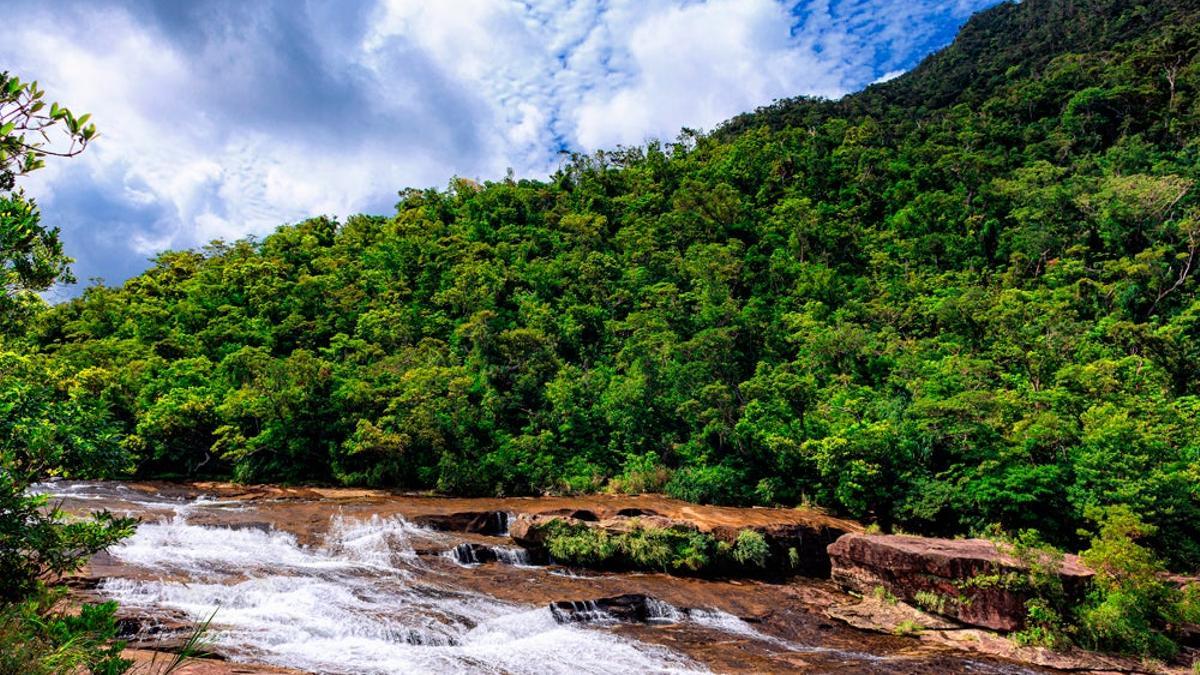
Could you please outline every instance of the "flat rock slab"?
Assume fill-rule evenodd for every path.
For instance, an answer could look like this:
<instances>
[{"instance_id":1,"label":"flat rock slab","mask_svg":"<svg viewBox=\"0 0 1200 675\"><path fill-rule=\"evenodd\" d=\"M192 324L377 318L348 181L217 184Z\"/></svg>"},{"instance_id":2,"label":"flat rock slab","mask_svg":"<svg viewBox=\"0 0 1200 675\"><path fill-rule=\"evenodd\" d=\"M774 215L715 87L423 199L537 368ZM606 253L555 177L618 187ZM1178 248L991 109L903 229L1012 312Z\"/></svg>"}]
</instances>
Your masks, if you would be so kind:
<instances>
[{"instance_id":1,"label":"flat rock slab","mask_svg":"<svg viewBox=\"0 0 1200 675\"><path fill-rule=\"evenodd\" d=\"M1019 576L1028 573L1028 565L990 540L976 539L953 540L897 535L874 535L851 533L843 536L828 547L833 581L867 596L880 588L907 603L917 602L919 593L925 608L967 624L1000 631L1018 631L1024 624L1028 595L1017 585L1002 580L1007 575ZM1067 554L1060 563L1059 574L1068 596L1082 593L1093 573L1083 565L1077 556ZM991 578L993 583L978 583L982 578Z\"/></svg>"}]
</instances>

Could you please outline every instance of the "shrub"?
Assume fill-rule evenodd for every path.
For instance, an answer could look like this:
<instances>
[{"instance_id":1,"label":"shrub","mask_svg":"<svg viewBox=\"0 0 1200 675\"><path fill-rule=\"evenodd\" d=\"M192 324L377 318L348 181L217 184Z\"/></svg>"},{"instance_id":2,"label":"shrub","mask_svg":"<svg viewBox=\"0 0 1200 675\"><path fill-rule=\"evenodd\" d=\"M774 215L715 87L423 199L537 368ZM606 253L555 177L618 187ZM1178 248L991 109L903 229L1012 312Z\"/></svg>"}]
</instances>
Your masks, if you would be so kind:
<instances>
[{"instance_id":1,"label":"shrub","mask_svg":"<svg viewBox=\"0 0 1200 675\"><path fill-rule=\"evenodd\" d=\"M95 675L115 675L126 672L133 663L119 657L126 643L116 640L115 602L82 605L77 615L67 614L55 608L60 605L65 589L40 587L23 601L0 605L0 674L49 675L61 673L89 672Z\"/></svg>"},{"instance_id":2,"label":"shrub","mask_svg":"<svg viewBox=\"0 0 1200 675\"><path fill-rule=\"evenodd\" d=\"M67 521L57 508L47 506L47 496L28 494L28 483L7 466L0 465L0 654L0 673L19 673L23 674L92 672L107 675L124 672L130 664L119 657L123 645L115 640L114 604L84 605L77 616L65 614L60 606L66 589L48 586L64 574L74 571L93 554L131 533L135 520L116 517L105 512L94 514L92 519Z\"/></svg>"},{"instance_id":3,"label":"shrub","mask_svg":"<svg viewBox=\"0 0 1200 675\"><path fill-rule=\"evenodd\" d=\"M91 520L66 521L57 508L47 508L47 496L26 493L27 483L19 479L8 469L0 466L0 570L0 603L18 601L35 591L41 581L51 580L78 569L90 556L132 533L134 519L116 517L106 512L95 513Z\"/></svg>"},{"instance_id":4,"label":"shrub","mask_svg":"<svg viewBox=\"0 0 1200 675\"><path fill-rule=\"evenodd\" d=\"M601 530L580 525L575 526L556 519L546 525L546 547L552 557L557 560L587 566L596 566L606 564L617 551L608 534Z\"/></svg>"},{"instance_id":5,"label":"shrub","mask_svg":"<svg viewBox=\"0 0 1200 675\"><path fill-rule=\"evenodd\" d=\"M1055 649L1071 644L1067 633L1072 630L1066 624L1059 610L1043 598L1034 597L1026 602L1027 615L1025 628L1013 635L1013 639L1019 644L1024 645L1045 647Z\"/></svg>"},{"instance_id":6,"label":"shrub","mask_svg":"<svg viewBox=\"0 0 1200 675\"><path fill-rule=\"evenodd\" d=\"M1190 594L1175 588L1163 578L1164 568L1151 551L1137 543L1138 539L1152 535L1154 531L1123 505L1102 509L1090 509L1087 515L1099 524L1099 533L1091 539L1091 547L1081 554L1084 561L1095 573L1092 592L1079 611L1080 628L1086 647L1146 656L1169 657L1177 651L1177 646L1166 632L1167 628L1182 621L1193 609Z\"/></svg>"},{"instance_id":7,"label":"shrub","mask_svg":"<svg viewBox=\"0 0 1200 675\"><path fill-rule=\"evenodd\" d=\"M665 487L666 494L677 499L697 503L725 504L732 505L745 503L742 486L745 484L743 472L724 465L711 466L687 467L677 470Z\"/></svg>"},{"instance_id":8,"label":"shrub","mask_svg":"<svg viewBox=\"0 0 1200 675\"><path fill-rule=\"evenodd\" d=\"M584 494L597 492L603 484L605 472L598 465L591 463L580 457L574 457L567 460L563 468L563 474L560 480L563 492L570 494Z\"/></svg>"},{"instance_id":9,"label":"shrub","mask_svg":"<svg viewBox=\"0 0 1200 675\"><path fill-rule=\"evenodd\" d=\"M699 531L668 528L636 527L626 532L611 533L602 529L556 519L544 525L546 548L555 561L583 566L658 570L675 573L691 573L732 570L759 571L766 567L769 556L769 547L762 535L751 530L742 530L733 544L719 541L711 535Z\"/></svg>"},{"instance_id":10,"label":"shrub","mask_svg":"<svg viewBox=\"0 0 1200 675\"><path fill-rule=\"evenodd\" d=\"M662 464L657 453L652 451L641 455L633 454L627 455L621 474L610 481L610 489L616 492L624 494L661 493L671 478L671 471Z\"/></svg>"},{"instance_id":11,"label":"shrub","mask_svg":"<svg viewBox=\"0 0 1200 675\"><path fill-rule=\"evenodd\" d=\"M736 539L732 552L732 558L742 565L765 568L769 554L769 547L763 535L753 530L746 529L740 531Z\"/></svg>"}]
</instances>

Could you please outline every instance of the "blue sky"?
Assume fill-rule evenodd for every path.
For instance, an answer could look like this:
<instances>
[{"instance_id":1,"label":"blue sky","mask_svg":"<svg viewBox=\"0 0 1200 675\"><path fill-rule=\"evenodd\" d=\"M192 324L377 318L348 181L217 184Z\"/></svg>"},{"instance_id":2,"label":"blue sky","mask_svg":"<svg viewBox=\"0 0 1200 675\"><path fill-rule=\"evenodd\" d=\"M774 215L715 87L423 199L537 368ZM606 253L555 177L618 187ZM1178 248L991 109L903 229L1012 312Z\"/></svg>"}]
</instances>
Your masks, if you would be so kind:
<instances>
[{"instance_id":1,"label":"blue sky","mask_svg":"<svg viewBox=\"0 0 1200 675\"><path fill-rule=\"evenodd\" d=\"M60 226L78 278L118 283L144 269L155 252L270 231L313 214L389 213L401 187L444 187L454 175L483 179L501 178L509 167L520 177L543 177L556 168L560 149L588 150L675 136L682 126L709 130L726 118L779 98L803 94L837 97L906 70L949 41L968 16L997 0L527 0L362 0L353 2L282 0L184 2L171 0L5 1L6 41L0 44L0 69L40 82L52 99L93 115L103 137L77 159L54 162L25 181L26 190L39 199L45 224ZM78 287L57 290L55 298L77 293Z\"/></svg>"}]
</instances>

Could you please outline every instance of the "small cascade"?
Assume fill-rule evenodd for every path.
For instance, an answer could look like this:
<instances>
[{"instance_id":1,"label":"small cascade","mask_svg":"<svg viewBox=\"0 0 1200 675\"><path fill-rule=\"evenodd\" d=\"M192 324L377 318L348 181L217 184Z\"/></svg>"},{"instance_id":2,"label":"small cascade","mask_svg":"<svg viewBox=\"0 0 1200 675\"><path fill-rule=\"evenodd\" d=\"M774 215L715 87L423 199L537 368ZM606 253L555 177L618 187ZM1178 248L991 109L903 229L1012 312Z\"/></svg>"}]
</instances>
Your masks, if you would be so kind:
<instances>
[{"instance_id":1,"label":"small cascade","mask_svg":"<svg viewBox=\"0 0 1200 675\"><path fill-rule=\"evenodd\" d=\"M603 609L593 600L585 600L583 601L568 601L552 603L550 607L551 613L558 623L612 623L617 620L610 613Z\"/></svg>"},{"instance_id":2,"label":"small cascade","mask_svg":"<svg viewBox=\"0 0 1200 675\"><path fill-rule=\"evenodd\" d=\"M529 553L526 549L517 547L493 547L492 550L495 555L498 562L509 565L521 567L531 567L533 564L530 559Z\"/></svg>"},{"instance_id":3,"label":"small cascade","mask_svg":"<svg viewBox=\"0 0 1200 675\"><path fill-rule=\"evenodd\" d=\"M611 623L615 622L634 623L673 623L679 621L684 616L684 612L664 602L640 593L631 593L617 596L585 600L553 602L550 606L552 615L561 623Z\"/></svg>"},{"instance_id":4,"label":"small cascade","mask_svg":"<svg viewBox=\"0 0 1200 675\"><path fill-rule=\"evenodd\" d=\"M645 602L647 618L647 621L653 623L678 623L686 617L688 610L681 610L668 603L662 601L652 597L647 597Z\"/></svg>"},{"instance_id":5,"label":"small cascade","mask_svg":"<svg viewBox=\"0 0 1200 675\"><path fill-rule=\"evenodd\" d=\"M495 559L494 555L488 555L492 549L476 544L470 543L462 543L443 553L444 556L450 558L458 564L464 566L473 567Z\"/></svg>"},{"instance_id":6,"label":"small cascade","mask_svg":"<svg viewBox=\"0 0 1200 675\"><path fill-rule=\"evenodd\" d=\"M493 547L476 543L464 542L446 551L442 555L463 566L473 567L486 563L493 562L520 567L533 567L528 552L521 548L507 547Z\"/></svg>"},{"instance_id":7,"label":"small cascade","mask_svg":"<svg viewBox=\"0 0 1200 675\"><path fill-rule=\"evenodd\" d=\"M494 526L490 531L496 535L508 537L510 533L510 526L512 522L516 518L516 514L510 512L498 511L494 513L495 521Z\"/></svg>"}]
</instances>

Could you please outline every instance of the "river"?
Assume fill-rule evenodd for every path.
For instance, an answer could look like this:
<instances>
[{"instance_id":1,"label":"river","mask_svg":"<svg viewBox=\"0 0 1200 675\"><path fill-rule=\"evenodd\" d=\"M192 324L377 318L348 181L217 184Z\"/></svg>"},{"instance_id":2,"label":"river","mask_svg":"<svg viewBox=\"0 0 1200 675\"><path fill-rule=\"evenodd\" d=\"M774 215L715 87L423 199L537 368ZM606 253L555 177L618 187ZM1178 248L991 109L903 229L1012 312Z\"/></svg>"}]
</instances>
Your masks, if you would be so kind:
<instances>
[{"instance_id":1,"label":"river","mask_svg":"<svg viewBox=\"0 0 1200 675\"><path fill-rule=\"evenodd\" d=\"M923 672L1031 673L1021 666L925 645L919 641L858 631L824 617L822 608L845 599L828 581L798 577L781 584L750 580L708 580L639 573L592 573L551 565L531 565L500 531L493 536L439 531L413 524L424 513L460 510L519 510L540 500L449 500L358 490L291 490L137 483L59 481L37 485L71 514L104 509L143 520L132 537L94 558L74 585L82 599L114 599L139 632L133 642L147 647L178 640L188 624L212 616L211 650L227 660L321 673L471 672L506 673L673 673L718 671ZM562 612L551 609L554 601L571 601L585 609L589 600L629 593L654 597L647 622L624 623L602 611ZM497 554L497 561L477 564L464 543L485 546Z\"/></svg>"}]
</instances>

